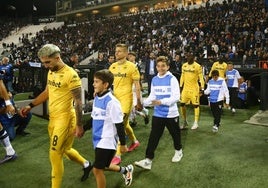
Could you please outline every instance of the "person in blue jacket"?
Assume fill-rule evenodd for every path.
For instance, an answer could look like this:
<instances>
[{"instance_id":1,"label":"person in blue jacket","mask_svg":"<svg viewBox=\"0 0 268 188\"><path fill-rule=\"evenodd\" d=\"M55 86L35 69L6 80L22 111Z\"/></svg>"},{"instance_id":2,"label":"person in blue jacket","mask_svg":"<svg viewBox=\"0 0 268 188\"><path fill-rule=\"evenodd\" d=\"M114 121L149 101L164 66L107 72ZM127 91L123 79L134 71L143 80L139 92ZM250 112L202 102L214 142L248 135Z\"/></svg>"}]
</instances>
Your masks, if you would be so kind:
<instances>
[{"instance_id":1,"label":"person in blue jacket","mask_svg":"<svg viewBox=\"0 0 268 188\"><path fill-rule=\"evenodd\" d=\"M32 113L31 112L26 115L26 117L24 117L20 114L20 110L19 109L15 104L11 93L9 93L11 97L10 96L10 100L12 104L15 108L16 112L13 116L11 116L8 114L4 113L0 114L0 121L8 134L10 138L10 140L14 140L14 139L16 136L17 135L25 136L31 134L25 131L32 117ZM5 100L1 98L0 99L0 109L4 110L6 106L5 105ZM15 129L16 127L16 131Z\"/></svg>"},{"instance_id":2,"label":"person in blue jacket","mask_svg":"<svg viewBox=\"0 0 268 188\"><path fill-rule=\"evenodd\" d=\"M5 75L3 76L3 80L7 90L10 92L11 92L14 96L15 92L13 88L13 76L14 78L13 65L9 62L9 58L7 57L3 57L2 60L0 68L0 74L1 74Z\"/></svg>"}]
</instances>

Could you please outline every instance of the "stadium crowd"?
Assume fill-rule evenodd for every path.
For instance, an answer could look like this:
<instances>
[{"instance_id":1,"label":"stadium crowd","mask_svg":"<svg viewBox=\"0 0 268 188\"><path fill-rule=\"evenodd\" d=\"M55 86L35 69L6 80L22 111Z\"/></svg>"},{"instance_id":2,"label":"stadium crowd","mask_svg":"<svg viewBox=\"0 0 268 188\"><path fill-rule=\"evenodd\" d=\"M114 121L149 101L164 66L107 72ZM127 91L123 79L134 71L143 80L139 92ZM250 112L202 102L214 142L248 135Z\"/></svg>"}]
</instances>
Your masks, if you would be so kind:
<instances>
[{"instance_id":1,"label":"stadium crowd","mask_svg":"<svg viewBox=\"0 0 268 188\"><path fill-rule=\"evenodd\" d=\"M152 92L148 91L149 97L143 103L154 106L154 114L152 118L152 127L160 121L162 128L152 128L144 160L134 162L137 165L150 171L155 149L166 125L173 139L175 152L171 162L179 162L183 155L180 135L180 129L184 129L188 125L185 105L192 104L194 108L194 124L190 129L194 130L198 128L200 109L199 96L205 93L209 94L211 91L205 90L205 84L202 69L206 61L213 62L224 57L224 61L229 63L226 71L227 86L222 78L218 80L219 74L218 70L211 73L213 78L207 84L223 84L227 103L229 107L229 92L233 88L236 92L234 96L238 95L238 81L241 77L238 71L234 69L232 61L239 61L242 67L246 67L251 62L256 62L260 60L268 60L268 33L267 14L263 2L257 0L235 2L226 1L222 4L216 4L191 10L174 7L167 9L145 12L117 17L92 19L81 23L66 24L62 27L40 31L33 37L29 34L25 34L20 40L21 45L5 44L6 53L10 53L6 59L6 64L10 61L16 66L26 65L30 62L41 62L49 70L47 78L48 82L45 90L33 99L31 103L22 108L20 112L25 118L32 108L50 99L49 108L50 121L49 126L50 146L49 155L52 168L52 187L60 187L63 174L63 153L83 167L84 174L81 178L81 182L87 179L92 168L98 184L107 184L100 171L114 164L121 164L121 152L131 152L140 145L133 132L128 120L133 102L132 95L134 83L138 103L135 107L139 110L143 109L140 92L140 75L135 65L127 61L128 52L134 52L140 62L150 66L149 71L152 71L152 84L147 84L152 87ZM94 76L94 90L96 94L93 105L93 131L99 118L99 102L103 96L110 92L109 88L113 81L114 100L120 117L108 123L117 124L117 136L121 131L120 144L124 148L116 153L117 161L111 158L116 151L115 144L107 151L100 147L96 147L96 157L93 165L72 148L74 135L68 136L68 130L76 129L75 135L80 138L84 133L82 122L81 80L77 78L78 73L70 67L65 66L65 62L72 61L74 69L76 60L68 59L72 56L83 60L95 51L99 51L99 58L88 62L105 62L110 54L115 54L117 61L108 68L113 77L109 81L103 80L96 76L99 73L104 75L109 73L97 71ZM211 109L214 119L213 132L218 132L224 97L217 99L219 91L214 89L214 93L210 95L211 99L215 95L216 101L210 100ZM178 55L188 63L183 64L181 78L177 80L169 71L169 63ZM16 159L17 155L11 145L7 133L1 128L2 138L8 138L8 141L2 141L7 154L0 164ZM125 183L128 187L132 181L133 165L122 167L118 166L109 169L121 173L125 179ZM184 123L184 127L176 127L179 121L179 115L177 105L179 98ZM128 149L125 143L125 131L132 143ZM127 70L124 66L123 75L130 75L128 79L122 76L122 66L129 63ZM110 159L99 158L105 152L109 152ZM3 106L13 105L4 96ZM158 57L155 62L147 61L151 56ZM60 123L64 124L64 128L54 128ZM103 126L108 122L103 114ZM75 110L68 111L75 103ZM172 113L166 114L167 105L169 109ZM24 135L28 133L23 130L19 130ZM61 137L57 137L63 133L67 135ZM157 71L152 70L156 64ZM58 83L64 86L55 87ZM144 74L148 70L145 65ZM97 79L103 81L99 85ZM233 105L231 111L236 112ZM69 122L74 122L69 128ZM65 148L62 143L68 143ZM126 98L125 93L130 94ZM54 101L60 101L60 105ZM119 108L119 100L122 107ZM11 93L11 88L7 88Z\"/></svg>"},{"instance_id":2,"label":"stadium crowd","mask_svg":"<svg viewBox=\"0 0 268 188\"><path fill-rule=\"evenodd\" d=\"M53 43L59 46L67 57L74 53L78 53L81 60L87 57L94 51L99 51L103 52L107 55L112 54L116 43L123 42L130 46L130 51L135 51L138 55L138 59L142 60L148 56L151 51L158 55L166 55L173 59L177 51L183 56L186 47L190 48L199 57L214 61L220 54L224 55L231 60L238 60L245 65L251 61L262 60L267 60L268 56L267 51L268 35L267 12L263 1L252 0L247 1L216 3L195 9L190 10L185 8L172 7L151 12L143 12L124 16L108 18L95 18L81 23L69 24L66 23L62 28L44 30L37 33L33 39L29 35L25 35L21 40L22 46L11 45L10 57L11 61L18 63L32 61L39 61L36 55L37 49L45 43Z\"/></svg>"},{"instance_id":3,"label":"stadium crowd","mask_svg":"<svg viewBox=\"0 0 268 188\"><path fill-rule=\"evenodd\" d=\"M43 30L37 33L35 37L30 33L25 33L19 40L19 44L3 44L4 51L4 55L9 57L10 61L14 68L21 67L27 67L29 62L39 62L37 55L37 51L43 44L50 43L55 44L61 48L64 61L68 62L70 57L74 54L79 54L79 62L91 55L94 52L99 51L104 56L103 59L107 65L109 55L114 54L114 46L118 43L126 43L129 47L129 51L135 51L137 55L136 60L141 66L143 74L144 72L145 62L149 59L152 52L155 56L164 55L175 61L176 55L181 57L180 61L184 62L184 54L186 49L189 49L195 53L198 63L202 64L209 69L212 64L219 57L223 55L227 63L229 60L245 68L258 67L258 61L263 60L268 61L268 53L267 49L268 37L267 11L263 1L252 0L248 1L242 1L226 1L222 4L216 3L207 3L205 7L201 7L197 9L179 8L175 6L165 9L129 14L124 16L107 18L103 17L98 18L96 17L84 22L78 23L65 23L65 25L59 28ZM19 78L14 78L14 87L18 92L27 91L27 87L22 85L25 81L18 82ZM1 24L1 30L8 31L2 33L11 33L14 29L14 25L9 19L7 24ZM92 58L88 64L98 63L98 59ZM23 80L31 83L32 88L34 83L29 81L29 76Z\"/></svg>"}]
</instances>

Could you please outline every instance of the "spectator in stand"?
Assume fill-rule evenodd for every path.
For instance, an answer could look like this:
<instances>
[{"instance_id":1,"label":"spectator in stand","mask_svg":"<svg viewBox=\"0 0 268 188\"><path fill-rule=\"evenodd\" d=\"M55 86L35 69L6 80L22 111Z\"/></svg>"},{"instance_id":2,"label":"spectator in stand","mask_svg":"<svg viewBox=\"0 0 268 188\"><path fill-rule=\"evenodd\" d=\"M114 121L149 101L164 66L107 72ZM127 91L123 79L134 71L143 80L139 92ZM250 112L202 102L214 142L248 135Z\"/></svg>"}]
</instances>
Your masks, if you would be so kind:
<instances>
[{"instance_id":1,"label":"spectator in stand","mask_svg":"<svg viewBox=\"0 0 268 188\"><path fill-rule=\"evenodd\" d=\"M77 53L73 53L70 58L70 60L69 58L66 62L67 65L75 69L76 71L76 68L79 63L79 55Z\"/></svg>"},{"instance_id":2,"label":"spectator in stand","mask_svg":"<svg viewBox=\"0 0 268 188\"><path fill-rule=\"evenodd\" d=\"M175 53L175 57L174 61L171 61L170 67L170 71L178 80L179 82L181 74L182 60L181 56L178 52L176 55Z\"/></svg>"},{"instance_id":3,"label":"spectator in stand","mask_svg":"<svg viewBox=\"0 0 268 188\"><path fill-rule=\"evenodd\" d=\"M108 69L110 65L106 60L104 57L104 52L103 54L102 52L98 54L98 58L96 62L95 63L96 71L104 69Z\"/></svg>"},{"instance_id":4,"label":"spectator in stand","mask_svg":"<svg viewBox=\"0 0 268 188\"><path fill-rule=\"evenodd\" d=\"M115 62L115 56L113 54L109 54L111 55L108 55L108 67Z\"/></svg>"},{"instance_id":5,"label":"spectator in stand","mask_svg":"<svg viewBox=\"0 0 268 188\"><path fill-rule=\"evenodd\" d=\"M239 81L241 78L240 74L238 70L234 69L233 64L232 62L228 62L226 74L227 87L228 87L230 98L230 107L229 107L232 112L233 113L237 112L236 111L238 100L238 85Z\"/></svg>"},{"instance_id":6,"label":"spectator in stand","mask_svg":"<svg viewBox=\"0 0 268 188\"><path fill-rule=\"evenodd\" d=\"M149 56L149 60L148 58L145 62L145 77L147 81L148 85L148 96L150 93L151 89L151 85L152 79L157 73L156 65L155 54L154 52L151 52Z\"/></svg>"},{"instance_id":7,"label":"spectator in stand","mask_svg":"<svg viewBox=\"0 0 268 188\"><path fill-rule=\"evenodd\" d=\"M209 61L219 55L227 53L231 43L235 46L241 61L243 56L246 51L252 50L254 54L259 46L260 51L265 52L268 45L259 45L254 36L255 32L264 34L267 39L267 31L264 32L267 27L265 6L264 1L258 1L234 1L230 4L212 3L211 2L206 4L209 8L202 7L193 9L183 8L183 11L175 8L170 8L163 11L156 11L152 9L153 13L149 12L145 12L124 16L108 18L107 17L99 18L97 21L93 19L82 22L78 22L70 26L67 24L59 28L39 31L33 39L26 36L21 39L21 45L9 44L6 45L6 50L12 49L10 58L12 63L16 59L21 59L22 63L28 56L32 62L39 59L35 55L40 45L46 41L57 44L64 51L68 54L70 50L70 45L72 50L83 54L83 58L87 57L95 51L100 51L109 54L113 49L116 44L125 41L130 44L132 50L138 52L140 57L144 57L148 52L162 52L172 51L176 48L184 53L185 46L190 45L196 50L201 46L206 46ZM259 59L253 58L253 64ZM212 21L211 18L219 18ZM170 27L162 27L167 24ZM152 34L152 28L154 28L154 34ZM259 26L260 32L256 31ZM249 40L253 34L253 39ZM2 31L5 31L5 26ZM103 41L110 41L109 43ZM198 22L199 24L193 24Z\"/></svg>"}]
</instances>

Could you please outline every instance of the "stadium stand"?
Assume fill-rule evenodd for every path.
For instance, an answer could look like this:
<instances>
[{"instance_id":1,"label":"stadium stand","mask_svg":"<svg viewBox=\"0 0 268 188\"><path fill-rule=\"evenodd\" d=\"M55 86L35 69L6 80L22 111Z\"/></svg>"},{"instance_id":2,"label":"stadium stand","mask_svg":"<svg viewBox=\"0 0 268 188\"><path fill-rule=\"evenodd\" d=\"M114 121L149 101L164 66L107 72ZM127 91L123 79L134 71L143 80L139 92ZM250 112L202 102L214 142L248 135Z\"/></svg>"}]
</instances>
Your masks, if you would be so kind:
<instances>
[{"instance_id":1,"label":"stadium stand","mask_svg":"<svg viewBox=\"0 0 268 188\"><path fill-rule=\"evenodd\" d=\"M147 58L150 52L154 52L158 55L166 55L172 60L176 53L180 53L183 59L185 51L190 50L194 52L200 63L209 68L219 55L224 55L227 61L231 61L235 63L235 68L241 69L242 73L246 79L251 79L251 76L266 71L264 62L268 60L268 54L267 50L268 42L268 35L267 12L263 1L252 0L253 1L209 1L201 4L198 9L197 5L185 6L174 4L165 8L142 10L132 13L123 12L117 16L95 16L89 17L85 20L68 20L65 24L58 27L49 28L36 32L35 36L25 34L20 40L19 45L5 43L9 50L4 52L10 56L11 61L19 66L39 61L36 55L36 51L45 43L53 43L59 46L63 51L63 55L67 58L73 53L78 53L81 61L91 56L94 52L98 51L103 52L106 56L113 52L115 44L121 42L129 44L129 50L137 52L138 60L142 62ZM89 59L88 64L94 63L95 59ZM103 3L100 5L95 4L94 8L102 7ZM115 3L110 1L106 3Z\"/></svg>"}]
</instances>

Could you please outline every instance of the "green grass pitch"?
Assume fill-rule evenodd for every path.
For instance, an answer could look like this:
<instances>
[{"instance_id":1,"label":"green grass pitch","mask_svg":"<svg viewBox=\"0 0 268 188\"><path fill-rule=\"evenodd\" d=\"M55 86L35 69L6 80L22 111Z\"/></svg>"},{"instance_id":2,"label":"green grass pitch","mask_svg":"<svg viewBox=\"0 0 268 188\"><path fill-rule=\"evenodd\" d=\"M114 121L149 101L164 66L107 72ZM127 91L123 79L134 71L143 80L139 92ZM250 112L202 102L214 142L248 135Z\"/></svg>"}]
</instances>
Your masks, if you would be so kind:
<instances>
[{"instance_id":1,"label":"green grass pitch","mask_svg":"<svg viewBox=\"0 0 268 188\"><path fill-rule=\"evenodd\" d=\"M172 140L166 129L155 154L151 171L144 170L135 166L133 183L130 187L141 188L208 188L260 188L267 187L268 183L267 173L268 165L268 144L265 140L268 136L268 129L264 126L257 126L244 123L244 121L250 118L257 110L256 108L245 110L237 110L237 114L233 115L226 108L222 117L222 126L217 134L212 133L212 116L208 107L202 106L200 113L199 129L194 131L190 129L182 131L183 157L179 163L172 163L171 159L174 153ZM50 188L50 171L51 169L48 157L48 145L47 120L34 115L27 129L31 134L25 137L18 136L12 143L18 155L18 160L0 165L0 188ZM89 179L84 182L80 182L80 178L82 174L82 167L64 158L65 170L62 187L65 188L81 188L96 187L95 179L93 173L91 173ZM133 129L141 145L141 146L131 153L127 153L122 156L122 165L133 164L136 160L140 160L144 158L151 125L144 125L143 120L138 116L139 125ZM94 156L91 138L91 131L87 131L83 138L75 140L74 146L83 156L92 161ZM105 172L107 181L107 188L121 188L125 187L121 173ZM190 106L187 110L189 125L193 124L193 110ZM4 156L5 152L1 148L0 156Z\"/></svg>"}]
</instances>

